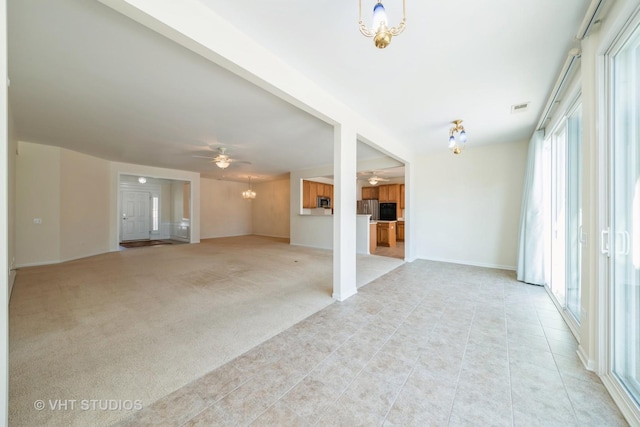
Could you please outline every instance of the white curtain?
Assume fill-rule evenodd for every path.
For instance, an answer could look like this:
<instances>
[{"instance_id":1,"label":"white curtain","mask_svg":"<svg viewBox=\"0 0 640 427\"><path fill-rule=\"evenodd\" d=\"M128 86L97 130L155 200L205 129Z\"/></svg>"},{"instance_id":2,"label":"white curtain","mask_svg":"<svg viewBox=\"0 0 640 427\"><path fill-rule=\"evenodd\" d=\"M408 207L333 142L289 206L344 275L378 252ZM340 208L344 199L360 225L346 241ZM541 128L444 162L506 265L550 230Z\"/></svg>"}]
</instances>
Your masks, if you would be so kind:
<instances>
[{"instance_id":1,"label":"white curtain","mask_svg":"<svg viewBox=\"0 0 640 427\"><path fill-rule=\"evenodd\" d=\"M543 193L543 153L544 131L540 130L534 133L529 144L528 156L523 196L520 225L517 266L517 280L536 285L544 285L545 281L544 242Z\"/></svg>"}]
</instances>

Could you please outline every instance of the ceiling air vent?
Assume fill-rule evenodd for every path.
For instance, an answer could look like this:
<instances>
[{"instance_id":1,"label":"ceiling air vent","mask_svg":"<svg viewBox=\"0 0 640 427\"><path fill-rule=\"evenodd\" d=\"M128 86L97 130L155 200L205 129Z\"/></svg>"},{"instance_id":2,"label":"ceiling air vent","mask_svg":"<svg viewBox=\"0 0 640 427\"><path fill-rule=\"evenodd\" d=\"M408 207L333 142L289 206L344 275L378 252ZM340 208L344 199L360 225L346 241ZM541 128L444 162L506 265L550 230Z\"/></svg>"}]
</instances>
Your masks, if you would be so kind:
<instances>
[{"instance_id":1,"label":"ceiling air vent","mask_svg":"<svg viewBox=\"0 0 640 427\"><path fill-rule=\"evenodd\" d=\"M530 104L528 101L527 103L523 103L514 105L511 106L511 113L518 113L523 112L528 110Z\"/></svg>"}]
</instances>

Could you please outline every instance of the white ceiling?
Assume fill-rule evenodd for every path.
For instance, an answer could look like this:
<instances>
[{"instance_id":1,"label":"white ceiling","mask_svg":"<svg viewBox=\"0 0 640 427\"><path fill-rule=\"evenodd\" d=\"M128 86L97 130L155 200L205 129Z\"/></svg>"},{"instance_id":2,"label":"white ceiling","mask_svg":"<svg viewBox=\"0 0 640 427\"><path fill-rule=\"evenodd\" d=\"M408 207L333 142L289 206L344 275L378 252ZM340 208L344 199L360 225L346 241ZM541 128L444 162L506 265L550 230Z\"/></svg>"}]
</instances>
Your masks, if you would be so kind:
<instances>
[{"instance_id":1,"label":"white ceiling","mask_svg":"<svg viewBox=\"0 0 640 427\"><path fill-rule=\"evenodd\" d=\"M60 146L110 160L195 171L210 177L241 180L249 175L266 180L293 170L332 164L333 131L332 127L98 2L75 0L8 0L10 103L19 140ZM375 49L372 40L361 36L357 28L358 1L331 0L312 5L294 0L257 1L201 0L207 6L356 111L420 153L445 149L451 120L463 119L471 145L517 142L530 137L568 50L575 45L573 38L588 5L588 0L488 0L481 2L468 0L430 1L407 0L407 29L384 50ZM227 147L230 156L251 164L237 163L224 171L193 154L214 155L219 146ZM358 157L363 160L382 156L376 151L360 143ZM396 21L400 1L384 1L392 22ZM510 105L531 102L528 112L511 114ZM376 0L363 0L367 17Z\"/></svg>"}]
</instances>

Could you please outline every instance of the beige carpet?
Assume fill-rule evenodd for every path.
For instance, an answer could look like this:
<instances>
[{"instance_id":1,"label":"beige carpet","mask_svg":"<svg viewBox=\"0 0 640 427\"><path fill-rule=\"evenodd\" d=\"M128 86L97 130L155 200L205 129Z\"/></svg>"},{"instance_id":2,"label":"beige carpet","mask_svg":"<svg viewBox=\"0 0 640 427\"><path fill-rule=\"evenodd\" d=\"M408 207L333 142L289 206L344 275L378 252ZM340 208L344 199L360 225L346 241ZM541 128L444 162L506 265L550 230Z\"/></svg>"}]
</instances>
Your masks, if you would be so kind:
<instances>
[{"instance_id":1,"label":"beige carpet","mask_svg":"<svg viewBox=\"0 0 640 427\"><path fill-rule=\"evenodd\" d=\"M137 400L146 406L212 370L332 303L332 252L291 246L285 240L252 236L211 239L196 245L171 245L116 252L52 266L21 269L18 274L10 304L10 426L60 425L108 425L131 414L127 409L101 409L100 405L113 405L109 400L124 405ZM402 260L372 256L357 256L358 286L363 285L400 265ZM45 410L36 410L33 404L38 400L44 401Z\"/></svg>"}]
</instances>

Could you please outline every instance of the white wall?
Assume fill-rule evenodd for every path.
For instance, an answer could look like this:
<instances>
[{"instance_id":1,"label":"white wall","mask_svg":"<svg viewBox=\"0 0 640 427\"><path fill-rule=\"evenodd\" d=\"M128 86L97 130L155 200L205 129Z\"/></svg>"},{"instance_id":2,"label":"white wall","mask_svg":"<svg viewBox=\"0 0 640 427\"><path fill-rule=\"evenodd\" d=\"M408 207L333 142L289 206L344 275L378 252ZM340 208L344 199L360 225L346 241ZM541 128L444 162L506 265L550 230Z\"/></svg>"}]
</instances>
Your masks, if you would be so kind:
<instances>
[{"instance_id":1,"label":"white wall","mask_svg":"<svg viewBox=\"0 0 640 427\"><path fill-rule=\"evenodd\" d=\"M252 234L252 203L242 198L242 192L247 189L247 184L212 179L202 178L200 192L201 206L200 215L200 227L201 239L245 235Z\"/></svg>"},{"instance_id":2,"label":"white wall","mask_svg":"<svg viewBox=\"0 0 640 427\"><path fill-rule=\"evenodd\" d=\"M101 159L68 150L61 150L60 187L60 260L70 260L107 252L109 248L109 177L109 162Z\"/></svg>"},{"instance_id":3,"label":"white wall","mask_svg":"<svg viewBox=\"0 0 640 427\"><path fill-rule=\"evenodd\" d=\"M16 265L20 267L54 263L84 257L118 249L119 215L119 175L144 176L189 181L199 190L199 174L195 173L112 162L60 148L19 141L16 168ZM199 242L199 215L195 215L191 242ZM191 200L192 207L197 206L199 212L199 196ZM33 218L41 218L42 224L34 224Z\"/></svg>"},{"instance_id":4,"label":"white wall","mask_svg":"<svg viewBox=\"0 0 640 427\"><path fill-rule=\"evenodd\" d=\"M60 262L61 258L60 247L60 198L60 180L61 148L23 142L19 142L16 169L16 265L19 267ZM33 223L36 218L42 220L41 224Z\"/></svg>"},{"instance_id":5,"label":"white wall","mask_svg":"<svg viewBox=\"0 0 640 427\"><path fill-rule=\"evenodd\" d=\"M302 179L331 175L333 174L333 167L329 166L324 168L319 168L304 170L292 171L290 175L290 244L326 249L333 249L333 215L328 215L324 216L302 215L300 214L302 207L302 187L301 183Z\"/></svg>"},{"instance_id":6,"label":"white wall","mask_svg":"<svg viewBox=\"0 0 640 427\"><path fill-rule=\"evenodd\" d=\"M416 176L412 218L414 223L411 231L418 258L499 268L515 269L517 250L519 221L528 142L522 142L484 146L469 146L462 154L455 156L449 150L420 156L415 164Z\"/></svg>"},{"instance_id":7,"label":"white wall","mask_svg":"<svg viewBox=\"0 0 640 427\"><path fill-rule=\"evenodd\" d=\"M252 228L253 234L267 236L286 238L290 238L290 179L288 178L266 182L251 186L258 196L251 202L252 206Z\"/></svg>"}]
</instances>

